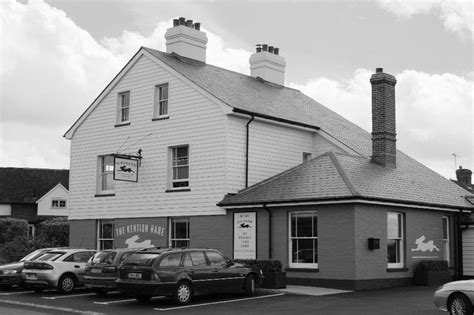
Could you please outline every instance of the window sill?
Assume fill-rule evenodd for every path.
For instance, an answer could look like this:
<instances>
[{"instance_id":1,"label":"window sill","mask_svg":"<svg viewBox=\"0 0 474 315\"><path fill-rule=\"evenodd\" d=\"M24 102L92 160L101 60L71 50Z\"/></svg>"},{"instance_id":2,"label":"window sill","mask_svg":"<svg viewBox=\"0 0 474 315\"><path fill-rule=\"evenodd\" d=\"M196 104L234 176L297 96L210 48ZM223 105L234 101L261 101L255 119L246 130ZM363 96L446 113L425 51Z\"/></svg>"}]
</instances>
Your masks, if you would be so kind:
<instances>
[{"instance_id":1,"label":"window sill","mask_svg":"<svg viewBox=\"0 0 474 315\"><path fill-rule=\"evenodd\" d=\"M187 192L192 190L189 188L183 188L181 189L168 189L165 191L166 193L181 192Z\"/></svg>"},{"instance_id":2,"label":"window sill","mask_svg":"<svg viewBox=\"0 0 474 315\"><path fill-rule=\"evenodd\" d=\"M109 193L105 194L95 194L95 197L108 197L115 196L115 193Z\"/></svg>"},{"instance_id":3,"label":"window sill","mask_svg":"<svg viewBox=\"0 0 474 315\"><path fill-rule=\"evenodd\" d=\"M130 122L126 122L122 123L119 123L114 126L114 127L118 127L129 126L130 124Z\"/></svg>"},{"instance_id":4,"label":"window sill","mask_svg":"<svg viewBox=\"0 0 474 315\"><path fill-rule=\"evenodd\" d=\"M290 272L319 272L319 268L285 268L285 271Z\"/></svg>"},{"instance_id":5,"label":"window sill","mask_svg":"<svg viewBox=\"0 0 474 315\"><path fill-rule=\"evenodd\" d=\"M403 268L387 268L387 272L404 272L409 271L409 268L405 268L407 267Z\"/></svg>"},{"instance_id":6,"label":"window sill","mask_svg":"<svg viewBox=\"0 0 474 315\"><path fill-rule=\"evenodd\" d=\"M165 116L160 116L152 119L152 121L156 121L169 119L170 118L167 114L166 116L164 115Z\"/></svg>"}]
</instances>

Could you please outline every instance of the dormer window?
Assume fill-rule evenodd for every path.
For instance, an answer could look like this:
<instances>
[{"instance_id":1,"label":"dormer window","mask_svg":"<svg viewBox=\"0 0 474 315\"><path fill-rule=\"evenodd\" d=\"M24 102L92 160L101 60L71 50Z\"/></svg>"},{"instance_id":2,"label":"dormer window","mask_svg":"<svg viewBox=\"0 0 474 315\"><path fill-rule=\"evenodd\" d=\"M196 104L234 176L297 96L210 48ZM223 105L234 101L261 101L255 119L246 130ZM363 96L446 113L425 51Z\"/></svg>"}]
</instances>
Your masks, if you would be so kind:
<instances>
[{"instance_id":1,"label":"dormer window","mask_svg":"<svg viewBox=\"0 0 474 315\"><path fill-rule=\"evenodd\" d=\"M168 99L169 85L167 84L161 84L163 85L159 85L155 86L154 108L154 117L152 118L163 118L168 116Z\"/></svg>"},{"instance_id":2,"label":"dormer window","mask_svg":"<svg viewBox=\"0 0 474 315\"><path fill-rule=\"evenodd\" d=\"M117 124L121 124L128 123L129 121L130 100L130 91L125 91L127 92L122 92L118 94L118 115Z\"/></svg>"}]
</instances>

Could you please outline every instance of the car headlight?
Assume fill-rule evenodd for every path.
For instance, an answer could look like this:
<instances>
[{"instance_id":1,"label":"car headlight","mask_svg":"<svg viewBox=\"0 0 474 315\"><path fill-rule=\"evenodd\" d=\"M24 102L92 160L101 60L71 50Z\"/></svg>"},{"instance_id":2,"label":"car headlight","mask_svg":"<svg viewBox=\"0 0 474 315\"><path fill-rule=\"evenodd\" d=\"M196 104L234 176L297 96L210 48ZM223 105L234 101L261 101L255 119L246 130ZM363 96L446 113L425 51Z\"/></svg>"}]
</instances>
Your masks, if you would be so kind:
<instances>
[{"instance_id":1,"label":"car headlight","mask_svg":"<svg viewBox=\"0 0 474 315\"><path fill-rule=\"evenodd\" d=\"M19 273L18 272L18 270L3 270L3 274L6 275L10 275Z\"/></svg>"}]
</instances>

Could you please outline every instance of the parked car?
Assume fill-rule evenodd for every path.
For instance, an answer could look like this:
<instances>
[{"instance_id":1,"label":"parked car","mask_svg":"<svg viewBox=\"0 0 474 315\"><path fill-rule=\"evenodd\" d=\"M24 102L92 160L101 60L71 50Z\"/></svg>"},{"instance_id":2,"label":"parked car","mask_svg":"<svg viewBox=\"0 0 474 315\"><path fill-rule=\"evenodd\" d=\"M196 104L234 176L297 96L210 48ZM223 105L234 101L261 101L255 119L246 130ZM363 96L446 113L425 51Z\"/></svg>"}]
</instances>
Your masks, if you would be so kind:
<instances>
[{"instance_id":1,"label":"parked car","mask_svg":"<svg viewBox=\"0 0 474 315\"><path fill-rule=\"evenodd\" d=\"M99 251L92 256L87 263L85 269L84 283L86 287L92 288L98 295L106 295L109 290L117 290L116 281L118 277L118 268L122 262L135 252L142 249L140 248L123 248L121 249L115 249Z\"/></svg>"},{"instance_id":2,"label":"parked car","mask_svg":"<svg viewBox=\"0 0 474 315\"><path fill-rule=\"evenodd\" d=\"M82 284L85 271L85 266L90 257L97 251L86 249L64 249L49 251L33 261L28 261L24 263L24 268L22 272L22 276L26 285L36 291L40 291L49 287L56 288L63 293L69 293L73 291L76 286Z\"/></svg>"},{"instance_id":3,"label":"parked car","mask_svg":"<svg viewBox=\"0 0 474 315\"><path fill-rule=\"evenodd\" d=\"M260 284L263 277L261 269L250 267L235 263L218 251L212 249L168 248L164 249L146 250L135 252L119 267L119 278L116 283L120 292L126 295L133 296L140 302L149 301L151 297L159 295L172 297L177 304L188 304L195 294L202 294L214 292L235 291L242 291L249 295L254 295L256 286Z\"/></svg>"},{"instance_id":4,"label":"parked car","mask_svg":"<svg viewBox=\"0 0 474 315\"><path fill-rule=\"evenodd\" d=\"M38 249L30 253L21 259L17 262L7 263L9 264L0 265L0 287L9 288L15 285L24 286L24 282L21 274L23 269L24 263L26 261L34 260L42 255L48 251L53 250L59 248L44 248L42 249Z\"/></svg>"},{"instance_id":5,"label":"parked car","mask_svg":"<svg viewBox=\"0 0 474 315\"><path fill-rule=\"evenodd\" d=\"M472 315L474 311L473 307L474 303L474 280L464 280L460 281L455 281L447 283L443 285L436 290L434 294L434 302L437 308L444 311L447 311L451 314Z\"/></svg>"}]
</instances>

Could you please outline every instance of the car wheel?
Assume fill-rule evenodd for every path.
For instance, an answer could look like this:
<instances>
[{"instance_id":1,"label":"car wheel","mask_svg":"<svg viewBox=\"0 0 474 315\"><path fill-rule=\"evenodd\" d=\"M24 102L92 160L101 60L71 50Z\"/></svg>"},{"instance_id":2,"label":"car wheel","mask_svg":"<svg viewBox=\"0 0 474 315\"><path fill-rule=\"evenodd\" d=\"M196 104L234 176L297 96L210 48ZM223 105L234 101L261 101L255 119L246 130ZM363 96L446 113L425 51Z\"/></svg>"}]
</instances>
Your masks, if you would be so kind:
<instances>
[{"instance_id":1,"label":"car wheel","mask_svg":"<svg viewBox=\"0 0 474 315\"><path fill-rule=\"evenodd\" d=\"M455 295L454 295L450 302L449 309L450 314L455 315L468 315L473 314L473 307L467 297L461 294L457 294Z\"/></svg>"},{"instance_id":2,"label":"car wheel","mask_svg":"<svg viewBox=\"0 0 474 315\"><path fill-rule=\"evenodd\" d=\"M75 286L75 282L76 282L74 277L66 274L67 275L63 275L59 280L58 285L58 290L62 293L70 293L74 290Z\"/></svg>"},{"instance_id":3,"label":"car wheel","mask_svg":"<svg viewBox=\"0 0 474 315\"><path fill-rule=\"evenodd\" d=\"M244 290L246 295L249 296L254 296L256 292L256 290L255 277L252 275L248 275L245 280Z\"/></svg>"},{"instance_id":4,"label":"car wheel","mask_svg":"<svg viewBox=\"0 0 474 315\"><path fill-rule=\"evenodd\" d=\"M193 295L193 291L192 287L189 282L185 281L182 281L177 284L177 286L173 296L173 300L177 303L181 305L187 304L190 302Z\"/></svg>"},{"instance_id":5,"label":"car wheel","mask_svg":"<svg viewBox=\"0 0 474 315\"><path fill-rule=\"evenodd\" d=\"M151 300L151 296L149 295L140 295L135 297L138 302L140 302L144 303L145 302L149 302Z\"/></svg>"},{"instance_id":6,"label":"car wheel","mask_svg":"<svg viewBox=\"0 0 474 315\"><path fill-rule=\"evenodd\" d=\"M93 290L96 294L96 295L101 296L107 296L108 290L109 289L103 288L97 288Z\"/></svg>"}]
</instances>

